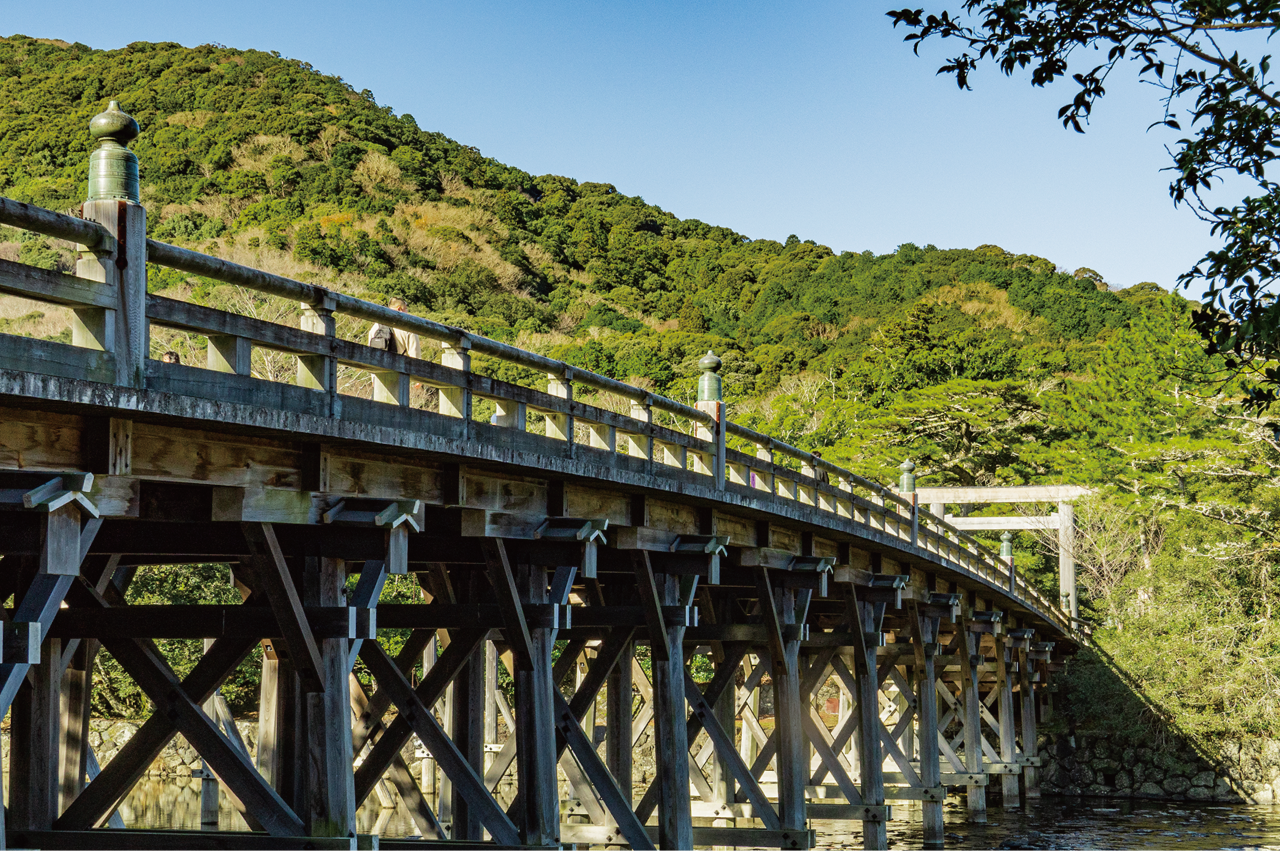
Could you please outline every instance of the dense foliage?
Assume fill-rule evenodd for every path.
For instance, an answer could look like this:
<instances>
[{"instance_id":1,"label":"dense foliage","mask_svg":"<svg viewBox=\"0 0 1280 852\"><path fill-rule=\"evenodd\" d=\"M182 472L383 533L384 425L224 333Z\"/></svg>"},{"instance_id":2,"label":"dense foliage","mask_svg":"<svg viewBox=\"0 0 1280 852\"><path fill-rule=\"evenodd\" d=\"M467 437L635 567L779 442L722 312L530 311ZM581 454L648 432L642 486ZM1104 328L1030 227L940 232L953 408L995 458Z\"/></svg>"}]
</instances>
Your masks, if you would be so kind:
<instances>
[{"instance_id":1,"label":"dense foliage","mask_svg":"<svg viewBox=\"0 0 1280 852\"><path fill-rule=\"evenodd\" d=\"M1243 391L1219 357L1206 355L1191 324L1192 304L1149 283L1115 290L1090 269L1061 270L1049 260L988 246L956 251L905 243L891 254L840 252L793 236L781 244L675 216L605 184L525 174L433 132L299 61L221 47L138 44L110 53L14 36L0 44L0 193L54 208L73 207L83 195L89 119L112 97L139 120L143 197L154 236L367 297L403 296L417 311L685 399L692 397L697 357L711 347L721 355L730 416L885 483L904 457L916 460L922 485L1066 482L1093 486L1098 494L1079 510L1085 614L1098 625L1097 641L1142 694L1155 719L1174 719L1199 734L1280 730L1274 699L1280 652L1270 613L1280 596L1275 573L1280 487L1280 445L1271 426L1242 408ZM151 290L288 323L297 308L161 269L150 270ZM1019 568L1056 595L1056 553L1028 532L1016 540ZM70 265L67 247L0 232L0 255L44 266ZM0 299L0 332L50 337L67 334L55 311L7 310ZM178 571L142 573L132 595L184 595ZM203 340L159 333L154 345L196 360ZM1109 701L1097 677L1085 676L1073 688L1081 706ZM255 372L287 379L292 365L259 352ZM119 713L142 704L107 668ZM476 360L514 382L540 378ZM251 704L251 691L235 681L228 698ZM182 669L196 649L172 647ZM339 324L339 333L359 338L363 327ZM349 373L344 391L367 393ZM407 600L418 590L393 586Z\"/></svg>"},{"instance_id":2,"label":"dense foliage","mask_svg":"<svg viewBox=\"0 0 1280 852\"><path fill-rule=\"evenodd\" d=\"M1082 132L1111 75L1126 65L1159 91L1164 113L1162 124L1177 131L1185 121L1188 135L1174 145L1170 194L1176 204L1188 204L1223 243L1179 279L1194 292L1205 288L1205 305L1193 318L1210 351L1225 353L1227 364L1253 372L1256 385L1247 389L1252 406L1264 409L1280 397L1280 337L1280 304L1274 299L1274 286L1280 278L1280 184L1274 181L1274 167L1280 148L1280 90L1272 76L1268 41L1280 28L1280 4L1274 0L1223 2L1184 0L963 0L956 12L906 8L888 13L896 25L904 24L917 52L925 40L934 38L962 46L963 52L938 69L964 89L982 62L991 60L1007 75L1029 67L1031 84L1043 87L1069 75L1076 84L1075 95L1057 112L1064 125ZM1212 192L1225 184L1231 194L1249 186L1246 197L1223 204Z\"/></svg>"}]
</instances>

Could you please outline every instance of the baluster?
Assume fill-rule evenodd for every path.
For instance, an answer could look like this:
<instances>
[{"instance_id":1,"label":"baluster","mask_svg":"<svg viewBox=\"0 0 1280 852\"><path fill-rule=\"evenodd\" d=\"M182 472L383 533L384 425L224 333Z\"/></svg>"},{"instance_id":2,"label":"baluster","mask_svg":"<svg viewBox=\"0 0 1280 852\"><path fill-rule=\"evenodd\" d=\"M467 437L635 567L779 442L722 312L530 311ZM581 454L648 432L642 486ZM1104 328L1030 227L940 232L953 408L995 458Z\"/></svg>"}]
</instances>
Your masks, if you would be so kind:
<instances>
[{"instance_id":1,"label":"baluster","mask_svg":"<svg viewBox=\"0 0 1280 852\"><path fill-rule=\"evenodd\" d=\"M756 472L754 486L759 489L773 494L775 482L773 470L774 453L770 444L757 443L755 457L767 465L765 472Z\"/></svg>"},{"instance_id":2,"label":"baluster","mask_svg":"<svg viewBox=\"0 0 1280 852\"><path fill-rule=\"evenodd\" d=\"M567 413L568 405L563 413L547 413L545 417L546 433L548 437L572 443L573 439L573 418L571 414ZM566 370L565 375L547 374L548 383L547 393L551 396L572 402L572 370Z\"/></svg>"},{"instance_id":3,"label":"baluster","mask_svg":"<svg viewBox=\"0 0 1280 852\"><path fill-rule=\"evenodd\" d=\"M331 355L317 354L297 355L297 385L316 390L330 392L336 388L336 364ZM326 293L319 304L302 303L299 329L329 338L335 337L336 329L334 315L335 301L332 294Z\"/></svg>"},{"instance_id":4,"label":"baluster","mask_svg":"<svg viewBox=\"0 0 1280 852\"><path fill-rule=\"evenodd\" d=\"M652 440L649 434L627 434L627 453L631 456L648 460L651 459ZM630 407L630 417L648 426L652 425L652 406L647 402L632 401Z\"/></svg>"},{"instance_id":5,"label":"baluster","mask_svg":"<svg viewBox=\"0 0 1280 852\"><path fill-rule=\"evenodd\" d=\"M438 393L438 410L440 414L469 421L471 417L472 397L470 389L465 386L441 387ZM441 365L469 374L471 369L470 341L464 338L456 345L441 343ZM463 382L470 377L464 375Z\"/></svg>"},{"instance_id":6,"label":"baluster","mask_svg":"<svg viewBox=\"0 0 1280 852\"><path fill-rule=\"evenodd\" d=\"M206 366L209 370L246 376L251 375L252 343L248 338L228 335L211 335L208 339Z\"/></svg>"}]
</instances>

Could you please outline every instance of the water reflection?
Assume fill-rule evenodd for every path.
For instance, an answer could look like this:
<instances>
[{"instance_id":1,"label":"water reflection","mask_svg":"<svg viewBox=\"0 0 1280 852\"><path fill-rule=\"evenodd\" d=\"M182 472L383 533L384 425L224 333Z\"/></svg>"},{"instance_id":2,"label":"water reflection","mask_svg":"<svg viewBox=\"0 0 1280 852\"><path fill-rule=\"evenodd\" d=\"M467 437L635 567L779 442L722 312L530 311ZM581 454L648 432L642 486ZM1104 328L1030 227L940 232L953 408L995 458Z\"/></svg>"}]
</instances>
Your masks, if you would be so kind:
<instances>
[{"instance_id":1,"label":"water reflection","mask_svg":"<svg viewBox=\"0 0 1280 852\"><path fill-rule=\"evenodd\" d=\"M1017 812L991 808L987 825L969 823L962 801L950 800L945 810L947 849L1280 849L1280 806L1219 805L1120 800L1044 798ZM120 809L122 819L129 828L200 829L200 780L146 780L140 781ZM357 814L357 831L391 837L409 836L417 833L403 808L382 809L374 796ZM862 848L858 823L814 821L819 849ZM909 818L892 821L888 831L891 849L919 849L924 845L918 813L898 804L894 811ZM221 830L248 830L246 825L224 792L221 796L219 826Z\"/></svg>"}]
</instances>

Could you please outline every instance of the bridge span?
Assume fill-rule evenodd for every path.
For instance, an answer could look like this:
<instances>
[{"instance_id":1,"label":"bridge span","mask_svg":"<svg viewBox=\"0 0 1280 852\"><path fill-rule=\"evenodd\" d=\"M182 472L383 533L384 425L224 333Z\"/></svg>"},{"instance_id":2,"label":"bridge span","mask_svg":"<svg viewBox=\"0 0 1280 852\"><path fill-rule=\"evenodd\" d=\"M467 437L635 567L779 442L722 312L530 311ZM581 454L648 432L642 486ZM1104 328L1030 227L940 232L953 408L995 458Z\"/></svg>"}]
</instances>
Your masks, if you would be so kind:
<instances>
[{"instance_id":1,"label":"bridge span","mask_svg":"<svg viewBox=\"0 0 1280 852\"><path fill-rule=\"evenodd\" d=\"M844 820L866 848L884 848L890 818L921 819L927 845L943 845L943 803L949 792L965 797L970 819L984 820L989 789L1009 808L1038 793L1035 726L1052 710L1050 676L1082 638L1070 614L1030 585L1004 557L919 506L909 463L894 490L726 419L716 356L704 356L695 406L464 331L318 287L148 239L129 142L138 130L115 106L97 118L89 198L75 217L0 198L0 223L78 243L75 275L0 260L0 292L71 309L70 344L0 335L0 598L14 600L3 624L0 714L11 712L6 839L13 846L53 848L370 848L354 812L376 789L406 810L423 841L380 839L381 847L450 845L810 848L812 819ZM112 831L113 814L165 745L181 733L209 766L208 790L226 789L253 833ZM105 648L153 702L154 713L100 772L87 739L95 654ZM229 563L241 606L129 605L125 594L138 566ZM165 266L301 306L298 328L148 294L147 265ZM238 736L217 688L259 646L262 652L257 748L252 754ZM434 343L417 359L360 344L367 322L385 323ZM169 363L153 357L155 329L172 329L207 343L204 364ZM164 638L204 639L203 659L181 678L156 646ZM414 575L421 603L378 603L389 575ZM263 371L257 352L293 360L289 377ZM497 687L497 667L509 671L513 693ZM412 767L411 741L426 758Z\"/></svg>"}]
</instances>

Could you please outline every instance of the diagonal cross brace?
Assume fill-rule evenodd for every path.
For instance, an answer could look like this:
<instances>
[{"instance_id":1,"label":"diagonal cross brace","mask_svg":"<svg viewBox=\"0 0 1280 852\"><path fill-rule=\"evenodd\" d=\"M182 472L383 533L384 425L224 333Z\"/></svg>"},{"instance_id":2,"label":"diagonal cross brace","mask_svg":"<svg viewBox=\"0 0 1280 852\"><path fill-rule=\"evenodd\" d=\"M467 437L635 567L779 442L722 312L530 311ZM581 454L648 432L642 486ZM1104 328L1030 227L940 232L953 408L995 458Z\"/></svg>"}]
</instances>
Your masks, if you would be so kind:
<instances>
[{"instance_id":1,"label":"diagonal cross brace","mask_svg":"<svg viewBox=\"0 0 1280 852\"><path fill-rule=\"evenodd\" d=\"M242 527L244 538L252 553L249 557L255 575L279 624L284 642L295 670L300 676L304 693L324 692L324 684L320 673L323 669L321 656L286 560L275 535L272 525L268 523L244 523Z\"/></svg>"},{"instance_id":2,"label":"diagonal cross brace","mask_svg":"<svg viewBox=\"0 0 1280 852\"><path fill-rule=\"evenodd\" d=\"M487 629L453 631L453 640L422 679L415 691L410 687L416 701L431 708L439 699L464 665L468 662L487 636ZM413 733L417 732L407 716L403 714L394 719L375 743L355 775L355 799L358 805L366 799L379 779ZM375 642L365 642L361 649L361 658L369 665L367 655L372 654L378 660L384 659L400 680L408 683L400 669ZM375 673L380 687L374 698L393 682ZM389 691L385 694L403 711L405 703L396 700L396 691Z\"/></svg>"},{"instance_id":3,"label":"diagonal cross brace","mask_svg":"<svg viewBox=\"0 0 1280 852\"><path fill-rule=\"evenodd\" d=\"M513 847L521 844L520 832L489 793L482 780L437 722L428 702L414 690L383 649L375 642L365 642L361 650L361 658L390 695L400 712L397 722L404 721L423 742L445 774L461 793L499 847ZM455 641L450 648L462 643ZM384 739L393 732L389 729Z\"/></svg>"},{"instance_id":4,"label":"diagonal cross brace","mask_svg":"<svg viewBox=\"0 0 1280 852\"><path fill-rule=\"evenodd\" d=\"M306 830L303 822L265 780L244 754L240 752L220 728L183 689L182 685L159 650L149 640L129 639L103 639L103 644L161 712L165 713L207 762L210 767L244 805L268 833L277 836L299 836ZM97 591L81 584L77 590L76 598L82 605L95 603L104 608L110 605Z\"/></svg>"}]
</instances>

